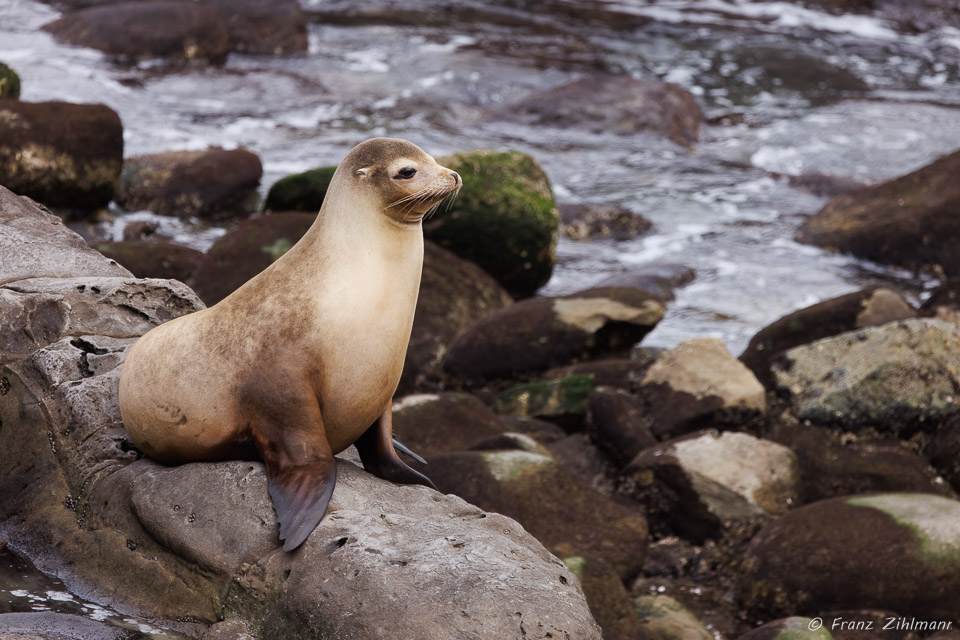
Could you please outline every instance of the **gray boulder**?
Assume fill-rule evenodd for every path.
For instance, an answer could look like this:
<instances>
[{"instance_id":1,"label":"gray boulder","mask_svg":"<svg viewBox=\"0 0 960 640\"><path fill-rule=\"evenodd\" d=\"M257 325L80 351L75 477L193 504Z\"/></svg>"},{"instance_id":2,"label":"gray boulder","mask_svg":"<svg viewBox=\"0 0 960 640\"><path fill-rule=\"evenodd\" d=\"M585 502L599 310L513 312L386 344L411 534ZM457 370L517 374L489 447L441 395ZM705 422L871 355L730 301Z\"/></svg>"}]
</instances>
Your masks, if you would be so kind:
<instances>
[{"instance_id":1,"label":"gray boulder","mask_svg":"<svg viewBox=\"0 0 960 640\"><path fill-rule=\"evenodd\" d=\"M924 426L931 428L960 410L957 394L960 383L960 330L952 325L929 319L913 319L843 334L790 350L773 368L778 387L787 394L794 411L800 419L852 428L872 426L888 432L908 433Z\"/></svg>"}]
</instances>

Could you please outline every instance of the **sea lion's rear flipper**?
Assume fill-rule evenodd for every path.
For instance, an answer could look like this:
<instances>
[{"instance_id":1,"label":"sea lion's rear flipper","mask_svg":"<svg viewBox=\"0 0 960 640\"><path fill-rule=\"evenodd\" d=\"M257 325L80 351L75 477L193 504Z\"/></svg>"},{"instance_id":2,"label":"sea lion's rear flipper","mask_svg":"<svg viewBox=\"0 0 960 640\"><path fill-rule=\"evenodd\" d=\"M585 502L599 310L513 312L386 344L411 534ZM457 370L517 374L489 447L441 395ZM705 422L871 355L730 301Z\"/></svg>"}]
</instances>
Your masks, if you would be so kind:
<instances>
[{"instance_id":1,"label":"sea lion's rear flipper","mask_svg":"<svg viewBox=\"0 0 960 640\"><path fill-rule=\"evenodd\" d=\"M435 485L424 475L410 467L399 458L394 447L394 441L392 433L392 408L388 406L378 421L374 424L358 438L355 444L365 469L376 476L401 484L420 484L436 489Z\"/></svg>"},{"instance_id":2,"label":"sea lion's rear flipper","mask_svg":"<svg viewBox=\"0 0 960 640\"><path fill-rule=\"evenodd\" d=\"M268 430L271 437L265 441L256 431L254 437L266 466L269 493L280 525L279 537L283 543L283 551L292 551L302 544L323 518L331 498L336 482L336 464L321 421L308 431L301 432L291 428Z\"/></svg>"},{"instance_id":3,"label":"sea lion's rear flipper","mask_svg":"<svg viewBox=\"0 0 960 640\"><path fill-rule=\"evenodd\" d=\"M332 495L336 482L336 466L333 456L328 459L301 465L291 466L273 473L268 470L269 493L280 524L280 540L284 542L283 547L284 551L292 551L302 544L323 518Z\"/></svg>"}]
</instances>

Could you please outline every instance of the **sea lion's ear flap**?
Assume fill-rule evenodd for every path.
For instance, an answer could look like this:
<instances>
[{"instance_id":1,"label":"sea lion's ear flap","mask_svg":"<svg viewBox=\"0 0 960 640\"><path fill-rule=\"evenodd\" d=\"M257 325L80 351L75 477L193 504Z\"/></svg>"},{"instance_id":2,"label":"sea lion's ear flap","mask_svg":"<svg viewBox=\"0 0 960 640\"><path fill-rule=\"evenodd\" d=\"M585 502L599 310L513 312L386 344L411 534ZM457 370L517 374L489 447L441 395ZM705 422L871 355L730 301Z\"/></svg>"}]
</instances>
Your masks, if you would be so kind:
<instances>
[{"instance_id":1,"label":"sea lion's ear flap","mask_svg":"<svg viewBox=\"0 0 960 640\"><path fill-rule=\"evenodd\" d=\"M368 175L370 167L363 167L356 170L354 175L358 177L364 177Z\"/></svg>"}]
</instances>

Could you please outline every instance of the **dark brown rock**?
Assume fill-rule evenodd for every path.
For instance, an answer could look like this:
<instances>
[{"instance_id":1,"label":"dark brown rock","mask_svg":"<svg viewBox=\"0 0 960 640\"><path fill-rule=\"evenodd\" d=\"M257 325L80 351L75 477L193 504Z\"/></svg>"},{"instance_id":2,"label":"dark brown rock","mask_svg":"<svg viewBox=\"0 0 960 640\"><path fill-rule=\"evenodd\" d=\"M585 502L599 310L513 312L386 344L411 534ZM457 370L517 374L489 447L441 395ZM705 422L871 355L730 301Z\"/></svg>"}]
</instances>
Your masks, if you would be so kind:
<instances>
[{"instance_id":1,"label":"dark brown rock","mask_svg":"<svg viewBox=\"0 0 960 640\"><path fill-rule=\"evenodd\" d=\"M562 204L558 206L561 224L561 230L564 235L573 240L586 240L602 238L610 238L616 240L625 240L634 238L652 230L653 223L641 215L635 213L624 207L616 205Z\"/></svg>"},{"instance_id":2,"label":"dark brown rock","mask_svg":"<svg viewBox=\"0 0 960 640\"><path fill-rule=\"evenodd\" d=\"M639 266L623 272L607 277L596 284L597 287L615 286L620 287L632 287L645 290L661 302L668 302L674 299L674 290L680 288L693 281L695 277L695 271L691 268L679 264L665 263L654 263Z\"/></svg>"},{"instance_id":3,"label":"dark brown rock","mask_svg":"<svg viewBox=\"0 0 960 640\"><path fill-rule=\"evenodd\" d=\"M788 176L789 184L796 188L801 189L822 197L833 197L843 193L863 188L864 184L845 177L836 176L817 173L807 173L796 176Z\"/></svg>"},{"instance_id":4,"label":"dark brown rock","mask_svg":"<svg viewBox=\"0 0 960 640\"><path fill-rule=\"evenodd\" d=\"M960 151L945 156L912 173L882 184L837 196L799 228L796 235L798 241L831 249L884 264L890 264L914 269L935 268L950 276L960 275L960 254L956 250L956 239L960 233L960 219L956 214L960 201Z\"/></svg>"},{"instance_id":5,"label":"dark brown rock","mask_svg":"<svg viewBox=\"0 0 960 640\"><path fill-rule=\"evenodd\" d=\"M602 630L604 640L641 640L645 638L642 627L635 613L631 598L624 585L616 573L607 563L598 558L590 556L575 556L563 558L565 564L579 580L591 612Z\"/></svg>"},{"instance_id":6,"label":"dark brown rock","mask_svg":"<svg viewBox=\"0 0 960 640\"><path fill-rule=\"evenodd\" d=\"M296 213L281 213L241 221L230 228L227 233L214 244L202 259L193 277L192 287L208 306L217 303L267 267L289 250L306 232L316 218L316 214Z\"/></svg>"},{"instance_id":7,"label":"dark brown rock","mask_svg":"<svg viewBox=\"0 0 960 640\"><path fill-rule=\"evenodd\" d=\"M437 376L440 362L455 338L484 316L510 305L513 301L504 289L478 266L457 256L429 241L425 241L423 270L413 327L398 392L402 395L423 387L426 382Z\"/></svg>"},{"instance_id":8,"label":"dark brown rock","mask_svg":"<svg viewBox=\"0 0 960 640\"><path fill-rule=\"evenodd\" d=\"M740 359L769 390L775 383L769 366L791 348L849 331L909 318L916 317L916 311L899 293L884 287L872 286L855 292L821 302L789 314L762 329L752 337Z\"/></svg>"},{"instance_id":9,"label":"dark brown rock","mask_svg":"<svg viewBox=\"0 0 960 640\"><path fill-rule=\"evenodd\" d=\"M123 128L117 113L105 105L88 105L59 102L35 103L4 99L0 104L0 183L17 194L27 196L50 207L60 207L70 210L87 210L106 206L113 196L123 157Z\"/></svg>"},{"instance_id":10,"label":"dark brown rock","mask_svg":"<svg viewBox=\"0 0 960 640\"><path fill-rule=\"evenodd\" d=\"M482 441L503 434L507 429L496 415L477 398L466 393L442 393L406 396L394 402L393 409L394 433L403 443L422 456L467 450Z\"/></svg>"},{"instance_id":11,"label":"dark brown rock","mask_svg":"<svg viewBox=\"0 0 960 640\"><path fill-rule=\"evenodd\" d=\"M128 2L89 8L71 12L43 27L60 42L97 49L128 62L151 58L168 58L174 60L204 59L214 63L223 63L228 53L229 31L226 19L218 9L191 2L163 1Z\"/></svg>"},{"instance_id":12,"label":"dark brown rock","mask_svg":"<svg viewBox=\"0 0 960 640\"><path fill-rule=\"evenodd\" d=\"M960 279L956 279L946 281L932 291L930 295L920 307L920 314L927 316L934 316L939 307L945 307L952 310L960 310Z\"/></svg>"},{"instance_id":13,"label":"dark brown rock","mask_svg":"<svg viewBox=\"0 0 960 640\"><path fill-rule=\"evenodd\" d=\"M637 511L613 501L592 489L589 485L550 457L525 451L513 450L446 454L429 458L430 477L441 491L455 494L482 508L512 516L548 548L562 557L592 554L610 564L623 581L640 571L647 542L646 519Z\"/></svg>"},{"instance_id":14,"label":"dark brown rock","mask_svg":"<svg viewBox=\"0 0 960 640\"><path fill-rule=\"evenodd\" d=\"M588 400L587 430L593 440L607 455L615 465L622 466L628 463L642 450L655 445L657 442L650 430L652 419L645 404L633 395L621 389L615 389L608 387L600 387L590 392Z\"/></svg>"},{"instance_id":15,"label":"dark brown rock","mask_svg":"<svg viewBox=\"0 0 960 640\"><path fill-rule=\"evenodd\" d=\"M597 357L627 350L653 328L662 317L663 307L642 290L622 288L604 288L585 291L558 298L536 298L520 302L486 316L472 326L454 342L444 359L443 366L447 371L471 380L506 377L520 373L538 371L590 357Z\"/></svg>"},{"instance_id":16,"label":"dark brown rock","mask_svg":"<svg viewBox=\"0 0 960 640\"><path fill-rule=\"evenodd\" d=\"M576 433L545 446L546 451L556 460L565 467L584 480L594 489L607 496L613 496L616 488L616 470L610 463L609 459L594 445L586 434Z\"/></svg>"},{"instance_id":17,"label":"dark brown rock","mask_svg":"<svg viewBox=\"0 0 960 640\"><path fill-rule=\"evenodd\" d=\"M960 608L960 537L955 524L960 515L960 502L927 494L877 494L825 500L791 511L769 524L754 537L745 555L739 591L740 600L754 616L819 615L826 611L865 609L905 611L918 619L937 619L958 624Z\"/></svg>"},{"instance_id":18,"label":"dark brown rock","mask_svg":"<svg viewBox=\"0 0 960 640\"><path fill-rule=\"evenodd\" d=\"M574 375L589 375L593 377L596 386L602 386L611 387L628 391L635 391L640 385L647 371L655 360L660 350L640 347L633 350L631 359L612 359L589 361L550 369L543 375L544 379L559 379Z\"/></svg>"},{"instance_id":19,"label":"dark brown rock","mask_svg":"<svg viewBox=\"0 0 960 640\"><path fill-rule=\"evenodd\" d=\"M229 30L229 47L231 51L260 55L286 55L307 52L308 45L306 16L302 11L297 0L276 0L265 3L258 0L199 0L202 4L219 9L226 18Z\"/></svg>"},{"instance_id":20,"label":"dark brown rock","mask_svg":"<svg viewBox=\"0 0 960 640\"><path fill-rule=\"evenodd\" d=\"M636 79L629 76L605 75L592 75L559 87L541 92L498 110L493 117L526 124L564 128L577 127L596 132L614 132L625 136L647 131L667 137L681 146L690 147L697 141L699 125L703 119L702 111L695 98L682 87L652 78Z\"/></svg>"},{"instance_id":21,"label":"dark brown rock","mask_svg":"<svg viewBox=\"0 0 960 640\"><path fill-rule=\"evenodd\" d=\"M927 446L925 452L931 464L956 491L960 492L960 414L948 420L935 434Z\"/></svg>"},{"instance_id":22,"label":"dark brown rock","mask_svg":"<svg viewBox=\"0 0 960 640\"><path fill-rule=\"evenodd\" d=\"M950 488L926 460L897 441L843 438L837 434L824 428L797 424L780 425L769 438L788 447L798 456L802 486L802 501L806 503L834 497L874 492L912 492L935 493L949 497L956 497Z\"/></svg>"},{"instance_id":23,"label":"dark brown rock","mask_svg":"<svg viewBox=\"0 0 960 640\"><path fill-rule=\"evenodd\" d=\"M184 217L199 217L234 216L255 211L257 198L256 189L262 174L262 164L255 154L242 149L228 150L214 148L203 151L174 151L129 158L125 161L116 196L117 204L127 210L147 209L158 214Z\"/></svg>"},{"instance_id":24,"label":"dark brown rock","mask_svg":"<svg viewBox=\"0 0 960 640\"><path fill-rule=\"evenodd\" d=\"M188 281L202 258L202 252L186 246L163 240L149 241L136 240L132 241L98 243L95 247L99 252L121 264L139 278L175 279L184 282Z\"/></svg>"}]
</instances>

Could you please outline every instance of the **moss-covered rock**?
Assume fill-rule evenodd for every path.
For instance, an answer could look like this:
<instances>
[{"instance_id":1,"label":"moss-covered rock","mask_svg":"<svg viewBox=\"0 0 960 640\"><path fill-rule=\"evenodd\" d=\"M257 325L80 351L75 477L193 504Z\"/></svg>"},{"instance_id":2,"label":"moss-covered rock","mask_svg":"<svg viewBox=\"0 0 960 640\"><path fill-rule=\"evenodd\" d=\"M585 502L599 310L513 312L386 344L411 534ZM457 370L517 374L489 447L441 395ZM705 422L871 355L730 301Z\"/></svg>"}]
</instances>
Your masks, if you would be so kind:
<instances>
[{"instance_id":1,"label":"moss-covered rock","mask_svg":"<svg viewBox=\"0 0 960 640\"><path fill-rule=\"evenodd\" d=\"M518 374L540 371L582 359L623 354L653 329L663 316L663 306L643 290L611 287L589 290L557 298L537 298L525 300L490 314L475 323L454 342L444 358L443 366L447 371L472 381L494 378L503 378Z\"/></svg>"},{"instance_id":2,"label":"moss-covered rock","mask_svg":"<svg viewBox=\"0 0 960 640\"><path fill-rule=\"evenodd\" d=\"M960 202L960 150L909 174L888 182L837 196L799 228L796 235L798 241L839 251L884 264L891 264L911 268L934 267L951 276L960 275L960 252L956 252L956 240L960 233L960 217L957 212Z\"/></svg>"},{"instance_id":3,"label":"moss-covered rock","mask_svg":"<svg viewBox=\"0 0 960 640\"><path fill-rule=\"evenodd\" d=\"M424 224L425 237L458 255L479 265L513 294L530 295L549 280L556 261L555 249L559 219L549 181L537 162L531 156L518 152L473 151L437 159L441 164L459 173L464 183L459 195L448 210L439 212Z\"/></svg>"},{"instance_id":4,"label":"moss-covered rock","mask_svg":"<svg viewBox=\"0 0 960 640\"><path fill-rule=\"evenodd\" d=\"M129 270L138 278L150 278L173 279L185 282L189 280L203 256L201 251L172 242L159 240L151 241L136 240L132 241L98 243L94 248L107 257L112 259Z\"/></svg>"},{"instance_id":5,"label":"moss-covered rock","mask_svg":"<svg viewBox=\"0 0 960 640\"><path fill-rule=\"evenodd\" d=\"M668 595L644 595L633 598L635 613L648 640L712 640L713 636L697 618L678 601Z\"/></svg>"},{"instance_id":6,"label":"moss-covered rock","mask_svg":"<svg viewBox=\"0 0 960 640\"><path fill-rule=\"evenodd\" d=\"M738 640L835 640L828 630L822 626L824 621L796 616L767 623L741 636Z\"/></svg>"},{"instance_id":7,"label":"moss-covered rock","mask_svg":"<svg viewBox=\"0 0 960 640\"><path fill-rule=\"evenodd\" d=\"M4 63L0 62L0 99L18 99L20 94L20 79L18 75L14 70Z\"/></svg>"},{"instance_id":8,"label":"moss-covered rock","mask_svg":"<svg viewBox=\"0 0 960 640\"><path fill-rule=\"evenodd\" d=\"M107 106L52 102L32 103L4 99L0 104L0 183L16 193L27 196L47 206L76 210L87 210L106 206L113 196L123 157L123 128L118 114Z\"/></svg>"},{"instance_id":9,"label":"moss-covered rock","mask_svg":"<svg viewBox=\"0 0 960 640\"><path fill-rule=\"evenodd\" d=\"M283 213L245 220L235 225L209 249L198 266L190 284L208 306L217 303L267 267L289 250L306 232L316 218L314 214L298 213Z\"/></svg>"},{"instance_id":10,"label":"moss-covered rock","mask_svg":"<svg viewBox=\"0 0 960 640\"><path fill-rule=\"evenodd\" d=\"M494 401L494 408L498 413L548 419L555 421L567 421L572 420L581 421L587 409L587 401L589 394L596 386L591 375L580 374L559 379L534 382L515 386L501 393Z\"/></svg>"},{"instance_id":11,"label":"moss-covered rock","mask_svg":"<svg viewBox=\"0 0 960 640\"><path fill-rule=\"evenodd\" d=\"M956 624L960 622L960 502L929 494L875 494L824 500L790 512L769 524L753 538L744 557L740 591L741 602L756 616L808 615L817 616L832 610L876 609L906 612L918 619L935 619Z\"/></svg>"},{"instance_id":12,"label":"moss-covered rock","mask_svg":"<svg viewBox=\"0 0 960 640\"><path fill-rule=\"evenodd\" d=\"M740 359L767 388L772 388L774 380L770 369L771 363L791 348L849 331L915 317L918 313L898 292L884 287L872 286L855 292L827 300L791 313L762 329L751 339Z\"/></svg>"},{"instance_id":13,"label":"moss-covered rock","mask_svg":"<svg viewBox=\"0 0 960 640\"><path fill-rule=\"evenodd\" d=\"M255 210L258 197L256 190L262 174L262 164L256 155L246 150L212 148L200 151L172 151L129 158L125 160L116 197L117 204L127 210L147 209L158 214L185 217L233 217L242 216Z\"/></svg>"},{"instance_id":14,"label":"moss-covered rock","mask_svg":"<svg viewBox=\"0 0 960 640\"><path fill-rule=\"evenodd\" d=\"M640 622L635 613L633 604L629 594L620 579L608 564L597 558L589 556L573 556L562 559L568 568L579 580L591 612L602 630L604 640L637 640L644 637Z\"/></svg>"},{"instance_id":15,"label":"moss-covered rock","mask_svg":"<svg viewBox=\"0 0 960 640\"><path fill-rule=\"evenodd\" d=\"M522 450L505 450L445 454L428 458L430 478L443 493L453 493L486 510L495 511L514 518L549 549L561 557L592 555L608 563L623 581L635 576L642 566L647 540L646 520L640 512L616 502L596 491L587 483L550 457Z\"/></svg>"},{"instance_id":16,"label":"moss-covered rock","mask_svg":"<svg viewBox=\"0 0 960 640\"><path fill-rule=\"evenodd\" d=\"M264 204L264 210L277 211L297 211L315 213L319 211L337 166L328 166L314 169L282 178L271 186Z\"/></svg>"},{"instance_id":17,"label":"moss-covered rock","mask_svg":"<svg viewBox=\"0 0 960 640\"><path fill-rule=\"evenodd\" d=\"M776 362L773 369L778 388L786 394L797 416L815 423L853 428L874 427L884 431L907 434L921 428L934 429L939 423L960 411L957 393L960 383L960 331L952 325L929 319L911 319L840 335L790 350Z\"/></svg>"}]
</instances>

